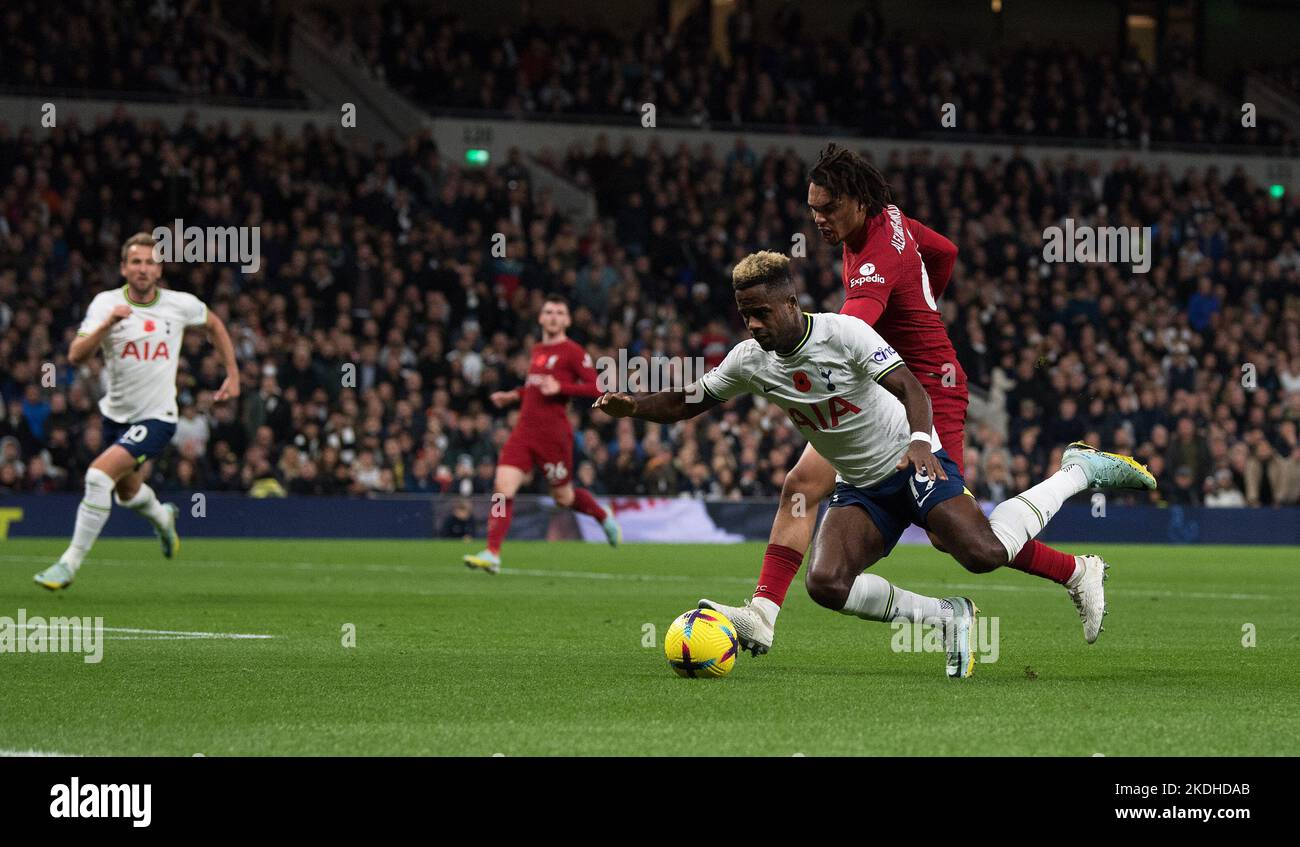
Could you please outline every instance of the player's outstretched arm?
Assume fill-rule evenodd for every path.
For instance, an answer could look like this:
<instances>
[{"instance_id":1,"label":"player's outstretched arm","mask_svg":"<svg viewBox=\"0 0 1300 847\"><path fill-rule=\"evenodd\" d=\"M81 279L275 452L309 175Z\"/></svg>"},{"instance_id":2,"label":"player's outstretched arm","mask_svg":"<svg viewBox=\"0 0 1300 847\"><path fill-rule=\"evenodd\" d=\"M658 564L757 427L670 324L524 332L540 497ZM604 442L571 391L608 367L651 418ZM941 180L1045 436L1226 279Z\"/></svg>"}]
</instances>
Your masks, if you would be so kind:
<instances>
[{"instance_id":1,"label":"player's outstretched arm","mask_svg":"<svg viewBox=\"0 0 1300 847\"><path fill-rule=\"evenodd\" d=\"M209 309L206 325L212 342L222 360L226 374L225 379L213 399L219 401L238 397L240 392L240 379L233 344L224 323Z\"/></svg>"},{"instance_id":2,"label":"player's outstretched arm","mask_svg":"<svg viewBox=\"0 0 1300 847\"><path fill-rule=\"evenodd\" d=\"M96 328L90 333L78 336L71 344L68 356L70 362L74 365L79 365L90 359L95 350L99 348L115 324L131 316L131 308L125 304L121 304L114 307L107 318Z\"/></svg>"},{"instance_id":3,"label":"player's outstretched arm","mask_svg":"<svg viewBox=\"0 0 1300 847\"><path fill-rule=\"evenodd\" d=\"M489 399L496 408L503 408L518 403L520 399L520 393L518 389L506 391L495 391L490 394Z\"/></svg>"},{"instance_id":4,"label":"player's outstretched arm","mask_svg":"<svg viewBox=\"0 0 1300 847\"><path fill-rule=\"evenodd\" d=\"M659 423L671 423L691 418L720 405L720 401L705 392L673 391L631 394L622 392L605 393L594 402L592 407L603 411L613 417L633 417Z\"/></svg>"},{"instance_id":5,"label":"player's outstretched arm","mask_svg":"<svg viewBox=\"0 0 1300 847\"><path fill-rule=\"evenodd\" d=\"M933 455L929 438L933 426L931 403L929 395L906 366L901 364L884 375L878 382L903 403L911 430L915 434L924 434L924 440L917 438L909 443L907 451L898 464L900 470L910 464L919 472L923 469L932 478L946 480L947 476L937 458Z\"/></svg>"}]
</instances>

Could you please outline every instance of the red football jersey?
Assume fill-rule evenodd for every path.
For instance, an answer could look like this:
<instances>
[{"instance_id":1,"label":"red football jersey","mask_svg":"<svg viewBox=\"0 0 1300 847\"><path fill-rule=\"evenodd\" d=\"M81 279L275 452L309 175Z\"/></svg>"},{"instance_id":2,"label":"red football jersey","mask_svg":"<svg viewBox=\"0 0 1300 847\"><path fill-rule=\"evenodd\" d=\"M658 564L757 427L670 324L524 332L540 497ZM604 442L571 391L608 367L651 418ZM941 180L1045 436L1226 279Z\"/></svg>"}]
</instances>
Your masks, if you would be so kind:
<instances>
[{"instance_id":1,"label":"red football jersey","mask_svg":"<svg viewBox=\"0 0 1300 847\"><path fill-rule=\"evenodd\" d=\"M846 298L840 313L858 317L872 326L901 356L921 382L938 381L944 376L946 365L950 365L957 385L965 385L966 379L949 338L937 302L949 280L958 250L953 243L918 222L907 218L892 204L866 223L867 237L861 250L852 252L844 245L842 277Z\"/></svg>"},{"instance_id":2,"label":"red football jersey","mask_svg":"<svg viewBox=\"0 0 1300 847\"><path fill-rule=\"evenodd\" d=\"M567 406L569 398L580 397L594 399L602 395L597 385L597 375L590 357L579 344L567 338L552 344L537 343L532 347L526 384L521 389L521 411L518 424L519 428L540 429L560 427L568 429ZM560 383L560 393L549 396L543 395L539 386L546 375L554 377Z\"/></svg>"}]
</instances>

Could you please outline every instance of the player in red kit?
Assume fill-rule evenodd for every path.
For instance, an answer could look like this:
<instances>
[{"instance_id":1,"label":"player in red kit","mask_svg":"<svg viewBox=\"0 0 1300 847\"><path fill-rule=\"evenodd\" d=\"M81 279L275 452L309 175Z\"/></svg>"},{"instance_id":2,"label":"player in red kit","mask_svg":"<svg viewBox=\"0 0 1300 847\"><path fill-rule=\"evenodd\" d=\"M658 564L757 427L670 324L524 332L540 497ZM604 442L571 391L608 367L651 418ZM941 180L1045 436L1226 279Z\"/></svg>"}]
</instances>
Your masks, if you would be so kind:
<instances>
[{"instance_id":1,"label":"player in red kit","mask_svg":"<svg viewBox=\"0 0 1300 847\"><path fill-rule=\"evenodd\" d=\"M882 174L854 152L831 143L822 152L809 175L808 205L824 242L831 245L842 244L845 300L840 312L866 321L895 349L931 397L934 426L948 454L963 472L964 425L968 401L966 376L958 362L937 304L949 281L958 250L952 242L902 214L892 202L892 191ZM835 489L836 471L810 444L785 480L756 591L744 607L730 607L703 598L698 605L721 612L733 620L742 646L758 656L771 648L777 614L814 534L818 503ZM1069 555L1032 540L1021 549L1009 566L1065 585L1082 620L1086 642L1095 642L1105 610L1103 581L1107 564L1098 557Z\"/></svg>"},{"instance_id":2,"label":"player in red kit","mask_svg":"<svg viewBox=\"0 0 1300 847\"><path fill-rule=\"evenodd\" d=\"M526 383L522 389L494 392L490 399L499 409L521 402L520 416L498 459L488 526L487 548L482 552L462 557L467 566L495 574L501 570L500 548L509 528L513 511L513 498L528 474L539 467L545 474L556 503L599 521L611 545L617 546L622 534L612 515L600 506L588 490L573 486L573 434L566 411L570 397L593 399L601 395L590 356L564 334L571 322L567 302L559 296L546 297L538 322L544 335L540 343L533 345Z\"/></svg>"}]
</instances>

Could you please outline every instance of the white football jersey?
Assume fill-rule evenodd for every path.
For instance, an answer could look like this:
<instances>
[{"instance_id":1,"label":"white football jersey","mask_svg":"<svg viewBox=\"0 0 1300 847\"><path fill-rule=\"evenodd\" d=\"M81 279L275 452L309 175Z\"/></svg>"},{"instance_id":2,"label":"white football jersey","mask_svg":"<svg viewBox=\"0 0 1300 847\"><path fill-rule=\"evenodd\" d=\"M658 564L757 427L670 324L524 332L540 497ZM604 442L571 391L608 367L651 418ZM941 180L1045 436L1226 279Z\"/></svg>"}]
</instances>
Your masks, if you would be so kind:
<instances>
[{"instance_id":1,"label":"white football jersey","mask_svg":"<svg viewBox=\"0 0 1300 847\"><path fill-rule=\"evenodd\" d=\"M910 443L911 431L902 402L878 382L904 362L898 354L872 327L855 317L829 313L807 314L808 324L805 337L789 355L765 350L752 338L734 346L721 364L703 376L698 383L713 398L725 401L744 393L759 395L781 407L818 452L836 468L838 479L856 487L867 488L880 483L896 472L895 466ZM940 450L940 440L932 426L930 434L931 450Z\"/></svg>"},{"instance_id":2,"label":"white football jersey","mask_svg":"<svg viewBox=\"0 0 1300 847\"><path fill-rule=\"evenodd\" d=\"M144 305L130 300L128 286L99 293L91 302L78 334L90 335L107 319L115 306L125 304L132 308L131 316L114 325L101 346L106 364L108 390L99 403L101 414L115 422L128 423L151 419L177 422L176 378L185 327L206 324L208 308L199 298L187 293L159 288L153 301Z\"/></svg>"}]
</instances>

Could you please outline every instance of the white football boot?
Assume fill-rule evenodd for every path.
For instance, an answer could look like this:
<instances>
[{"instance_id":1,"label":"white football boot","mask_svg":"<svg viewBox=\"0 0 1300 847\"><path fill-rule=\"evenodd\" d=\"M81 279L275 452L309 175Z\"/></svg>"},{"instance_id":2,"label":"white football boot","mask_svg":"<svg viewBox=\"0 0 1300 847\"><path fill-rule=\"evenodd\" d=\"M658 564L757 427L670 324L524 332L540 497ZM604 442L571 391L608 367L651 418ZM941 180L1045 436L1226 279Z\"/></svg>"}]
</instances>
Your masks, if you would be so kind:
<instances>
[{"instance_id":1,"label":"white football boot","mask_svg":"<svg viewBox=\"0 0 1300 847\"><path fill-rule=\"evenodd\" d=\"M741 648L750 652L754 656L763 655L771 649L774 636L774 620L769 620L760 608L747 599L743 607L735 607L719 603L706 599L702 599L697 604L698 608L714 610L724 615L733 623Z\"/></svg>"},{"instance_id":2,"label":"white football boot","mask_svg":"<svg viewBox=\"0 0 1300 847\"><path fill-rule=\"evenodd\" d=\"M1092 645L1097 639L1100 632L1104 631L1103 618L1107 613L1104 591L1104 584L1110 566L1101 557L1094 555L1085 555L1080 557L1082 561L1082 568L1066 585L1067 591L1077 610L1082 623L1086 642Z\"/></svg>"},{"instance_id":3,"label":"white football boot","mask_svg":"<svg viewBox=\"0 0 1300 847\"><path fill-rule=\"evenodd\" d=\"M958 679L970 678L977 662L972 644L972 631L975 627L979 608L967 597L951 597L946 598L952 609L952 614L942 620L941 628L946 654L946 673L949 678Z\"/></svg>"}]
</instances>

